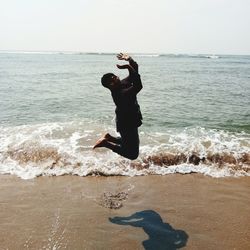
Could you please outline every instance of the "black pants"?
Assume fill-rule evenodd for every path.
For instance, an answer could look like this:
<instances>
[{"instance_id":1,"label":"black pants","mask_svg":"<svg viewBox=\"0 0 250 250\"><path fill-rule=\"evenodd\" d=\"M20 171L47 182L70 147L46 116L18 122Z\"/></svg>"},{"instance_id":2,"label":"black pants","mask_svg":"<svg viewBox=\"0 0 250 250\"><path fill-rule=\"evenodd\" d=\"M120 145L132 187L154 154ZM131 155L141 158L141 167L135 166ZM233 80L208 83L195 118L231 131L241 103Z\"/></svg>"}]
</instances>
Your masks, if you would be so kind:
<instances>
[{"instance_id":1,"label":"black pants","mask_svg":"<svg viewBox=\"0 0 250 250\"><path fill-rule=\"evenodd\" d=\"M119 131L121 137L117 138L117 141L115 146L112 150L120 155L129 159L133 160L137 158L139 154L139 141L138 128L130 128L128 129L124 129Z\"/></svg>"}]
</instances>

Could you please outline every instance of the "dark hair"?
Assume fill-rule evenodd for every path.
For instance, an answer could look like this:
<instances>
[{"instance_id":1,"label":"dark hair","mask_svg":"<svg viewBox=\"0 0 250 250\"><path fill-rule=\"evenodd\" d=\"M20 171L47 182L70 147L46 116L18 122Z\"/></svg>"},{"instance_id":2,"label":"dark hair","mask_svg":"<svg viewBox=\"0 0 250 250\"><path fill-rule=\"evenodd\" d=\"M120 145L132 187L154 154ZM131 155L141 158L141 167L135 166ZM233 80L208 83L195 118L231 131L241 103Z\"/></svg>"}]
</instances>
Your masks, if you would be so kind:
<instances>
[{"instance_id":1,"label":"dark hair","mask_svg":"<svg viewBox=\"0 0 250 250\"><path fill-rule=\"evenodd\" d=\"M101 82L104 87L108 88L108 84L109 85L111 81L111 77L115 75L112 73L107 73L103 75L101 79Z\"/></svg>"}]
</instances>

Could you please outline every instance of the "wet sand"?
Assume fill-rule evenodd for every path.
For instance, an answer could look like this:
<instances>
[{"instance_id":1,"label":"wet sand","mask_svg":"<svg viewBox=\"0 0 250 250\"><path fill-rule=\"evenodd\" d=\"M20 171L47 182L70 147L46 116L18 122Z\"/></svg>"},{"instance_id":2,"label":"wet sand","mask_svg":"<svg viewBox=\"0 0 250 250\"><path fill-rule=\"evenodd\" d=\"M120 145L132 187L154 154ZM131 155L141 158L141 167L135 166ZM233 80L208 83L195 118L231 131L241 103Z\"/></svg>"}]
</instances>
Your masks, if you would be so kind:
<instances>
[{"instance_id":1,"label":"wet sand","mask_svg":"<svg viewBox=\"0 0 250 250\"><path fill-rule=\"evenodd\" d=\"M0 249L151 249L206 249L250 249L250 177L216 179L195 174L187 175L176 175L162 176L128 177L81 177L77 176L41 177L31 180L24 180L8 175L0 176ZM106 208L112 203L105 203L105 198L122 197L120 201L121 209L112 209Z\"/></svg>"}]
</instances>

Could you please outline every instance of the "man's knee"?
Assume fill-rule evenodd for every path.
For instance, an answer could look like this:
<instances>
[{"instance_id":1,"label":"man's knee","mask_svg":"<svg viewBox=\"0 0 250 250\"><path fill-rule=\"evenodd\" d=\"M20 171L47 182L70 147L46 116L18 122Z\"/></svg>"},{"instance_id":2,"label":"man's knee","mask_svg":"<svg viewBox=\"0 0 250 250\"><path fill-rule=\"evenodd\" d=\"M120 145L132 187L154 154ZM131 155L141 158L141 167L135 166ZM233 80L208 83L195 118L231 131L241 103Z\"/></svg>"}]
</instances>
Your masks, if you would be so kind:
<instances>
[{"instance_id":1,"label":"man's knee","mask_svg":"<svg viewBox=\"0 0 250 250\"><path fill-rule=\"evenodd\" d=\"M131 160L134 160L138 158L139 154L139 152L137 151L133 151L135 152L131 152L127 154L127 158Z\"/></svg>"}]
</instances>

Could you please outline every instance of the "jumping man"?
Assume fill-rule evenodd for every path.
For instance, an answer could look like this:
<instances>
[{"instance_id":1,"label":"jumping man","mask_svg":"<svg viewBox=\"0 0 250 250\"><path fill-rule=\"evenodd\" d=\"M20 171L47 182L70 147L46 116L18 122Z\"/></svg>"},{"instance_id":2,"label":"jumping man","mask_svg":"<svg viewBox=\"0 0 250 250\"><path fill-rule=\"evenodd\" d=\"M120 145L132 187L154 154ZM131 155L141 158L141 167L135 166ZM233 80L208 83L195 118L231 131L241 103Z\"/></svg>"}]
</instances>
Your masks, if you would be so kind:
<instances>
[{"instance_id":1,"label":"jumping man","mask_svg":"<svg viewBox=\"0 0 250 250\"><path fill-rule=\"evenodd\" d=\"M142 88L142 84L140 76L138 72L138 65L130 56L126 54L121 53L116 56L120 60L124 60L129 62L129 64L121 65L116 65L120 69L128 69L129 76L122 80L118 77L112 73L104 74L101 80L102 85L110 90L114 102L116 106L116 126L117 130L120 134L120 137L114 137L107 133L105 136L98 140L94 147L94 148L101 147L105 147L110 149L120 155L129 159L133 160L137 158L139 154L139 141L138 128L142 123L142 116L140 111L140 107L137 101L137 95Z\"/></svg>"}]
</instances>

